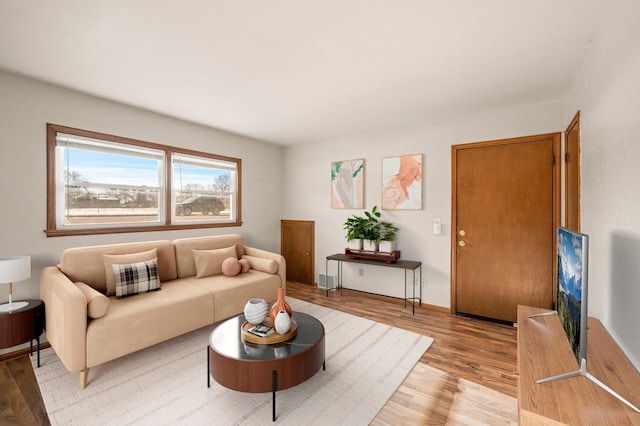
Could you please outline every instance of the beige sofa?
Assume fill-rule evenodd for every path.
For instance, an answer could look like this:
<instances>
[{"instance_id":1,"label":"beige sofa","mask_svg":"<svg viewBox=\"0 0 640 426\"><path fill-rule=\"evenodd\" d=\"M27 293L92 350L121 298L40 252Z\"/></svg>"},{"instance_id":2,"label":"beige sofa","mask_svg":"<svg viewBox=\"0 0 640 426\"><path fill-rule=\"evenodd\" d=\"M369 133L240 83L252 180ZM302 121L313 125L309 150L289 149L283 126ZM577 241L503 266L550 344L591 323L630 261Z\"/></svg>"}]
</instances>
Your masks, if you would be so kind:
<instances>
[{"instance_id":1,"label":"beige sofa","mask_svg":"<svg viewBox=\"0 0 640 426\"><path fill-rule=\"evenodd\" d=\"M74 248L63 251L59 265L45 268L41 274L40 295L45 304L46 317L45 336L69 372L80 372L80 388L86 387L90 368L232 316L241 313L248 299L256 297L273 303L277 296L277 288L286 284L286 265L282 255L244 246L241 235L218 236ZM107 291L105 255L122 255L133 256L150 250L157 254L157 267L161 290L121 298L105 295ZM246 258L251 266L250 271L234 276L219 274L198 278L203 269L215 264L216 253L228 251L234 245L238 259ZM196 256L203 253L210 257L199 257L196 265Z\"/></svg>"}]
</instances>

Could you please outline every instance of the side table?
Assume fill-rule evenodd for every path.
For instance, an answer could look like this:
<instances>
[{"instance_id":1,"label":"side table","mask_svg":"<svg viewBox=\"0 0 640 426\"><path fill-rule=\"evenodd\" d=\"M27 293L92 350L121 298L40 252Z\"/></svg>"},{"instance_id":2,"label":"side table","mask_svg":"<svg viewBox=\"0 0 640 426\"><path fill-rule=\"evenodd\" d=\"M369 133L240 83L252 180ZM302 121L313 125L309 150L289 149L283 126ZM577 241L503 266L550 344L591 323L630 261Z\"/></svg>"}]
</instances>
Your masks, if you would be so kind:
<instances>
[{"instance_id":1,"label":"side table","mask_svg":"<svg viewBox=\"0 0 640 426\"><path fill-rule=\"evenodd\" d=\"M325 270L326 275L328 276L328 268L329 261L336 261L338 264L337 285L335 289L337 291L339 289L342 295L343 284L342 279L342 262L373 265L390 268L399 268L404 270L404 292L405 308L407 301L411 301L412 309L412 314L415 314L415 301L418 301L420 307L422 302L422 265L420 261L414 261L399 259L392 263L379 260L375 260L364 258L354 258L343 254L338 253L326 257ZM411 281L412 285L412 297L407 297L407 271L412 270L413 277ZM418 284L419 288L419 296L415 295L416 272L417 268L420 272ZM325 288L327 298L328 297L329 287Z\"/></svg>"},{"instance_id":2,"label":"side table","mask_svg":"<svg viewBox=\"0 0 640 426\"><path fill-rule=\"evenodd\" d=\"M33 355L33 341L37 340L37 366L40 367L40 336L43 332L45 323L45 315L44 302L40 300L27 300L28 304L27 306L17 310L0 314L0 349L14 346L30 341L30 355Z\"/></svg>"}]
</instances>

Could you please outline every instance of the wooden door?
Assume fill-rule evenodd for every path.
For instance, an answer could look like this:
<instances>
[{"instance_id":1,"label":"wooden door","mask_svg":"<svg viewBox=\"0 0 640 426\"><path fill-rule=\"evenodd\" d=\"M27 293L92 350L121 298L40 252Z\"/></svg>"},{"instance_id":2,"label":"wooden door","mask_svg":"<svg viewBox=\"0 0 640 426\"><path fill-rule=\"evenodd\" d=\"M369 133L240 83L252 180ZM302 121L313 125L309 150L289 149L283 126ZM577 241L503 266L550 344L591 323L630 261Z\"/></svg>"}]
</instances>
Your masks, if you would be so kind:
<instances>
[{"instance_id":1,"label":"wooden door","mask_svg":"<svg viewBox=\"0 0 640 426\"><path fill-rule=\"evenodd\" d=\"M281 254L285 257L286 263L286 279L290 281L306 284L314 284L314 221L281 220Z\"/></svg>"},{"instance_id":2,"label":"wooden door","mask_svg":"<svg viewBox=\"0 0 640 426\"><path fill-rule=\"evenodd\" d=\"M576 115L565 131L565 221L564 226L575 231L580 231L580 111Z\"/></svg>"},{"instance_id":3,"label":"wooden door","mask_svg":"<svg viewBox=\"0 0 640 426\"><path fill-rule=\"evenodd\" d=\"M452 192L452 308L453 312L512 322L517 321L517 304L551 309L553 300L555 253L555 229L559 222L559 170L560 134L552 134L481 143L452 146L453 187Z\"/></svg>"}]
</instances>

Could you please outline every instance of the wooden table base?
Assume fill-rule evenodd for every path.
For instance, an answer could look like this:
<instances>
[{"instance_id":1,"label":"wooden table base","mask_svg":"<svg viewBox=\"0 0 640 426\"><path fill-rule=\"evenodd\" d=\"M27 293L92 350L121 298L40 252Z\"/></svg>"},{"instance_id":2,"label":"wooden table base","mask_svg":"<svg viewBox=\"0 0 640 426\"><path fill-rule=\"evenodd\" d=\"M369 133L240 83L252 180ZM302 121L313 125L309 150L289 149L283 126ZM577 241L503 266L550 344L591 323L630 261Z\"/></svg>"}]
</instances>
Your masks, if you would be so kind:
<instances>
[{"instance_id":1,"label":"wooden table base","mask_svg":"<svg viewBox=\"0 0 640 426\"><path fill-rule=\"evenodd\" d=\"M325 370L325 343L324 328L318 320L308 315L295 312L294 317L298 324L298 332L290 340L274 344L254 344L243 340L241 332L241 325L244 320L243 315L228 320L221 324L212 332L207 350L207 387L211 386L211 378L226 388L242 392L255 393L272 392L272 417L275 422L276 406L276 391L290 388L304 382L315 375L321 369Z\"/></svg>"}]
</instances>

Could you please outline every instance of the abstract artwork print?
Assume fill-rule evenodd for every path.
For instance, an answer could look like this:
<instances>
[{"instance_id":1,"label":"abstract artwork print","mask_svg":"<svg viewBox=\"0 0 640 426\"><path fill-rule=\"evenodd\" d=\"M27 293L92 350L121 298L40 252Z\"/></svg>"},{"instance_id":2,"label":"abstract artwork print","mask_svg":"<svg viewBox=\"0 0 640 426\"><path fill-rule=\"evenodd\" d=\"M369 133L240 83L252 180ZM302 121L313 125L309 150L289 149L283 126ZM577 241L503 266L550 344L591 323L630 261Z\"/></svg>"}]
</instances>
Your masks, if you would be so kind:
<instances>
[{"instance_id":1,"label":"abstract artwork print","mask_svg":"<svg viewBox=\"0 0 640 426\"><path fill-rule=\"evenodd\" d=\"M422 209L422 154L410 155L382 158L382 209L388 209L418 210Z\"/></svg>"},{"instance_id":2,"label":"abstract artwork print","mask_svg":"<svg viewBox=\"0 0 640 426\"><path fill-rule=\"evenodd\" d=\"M364 208L364 159L353 160L337 161L331 163L331 208L346 209L360 209Z\"/></svg>"}]
</instances>

